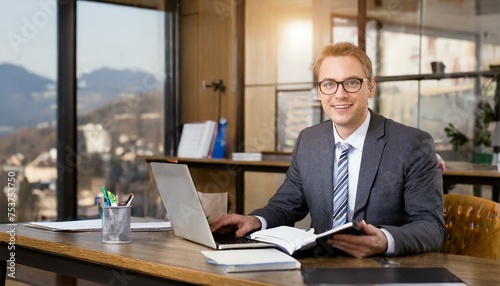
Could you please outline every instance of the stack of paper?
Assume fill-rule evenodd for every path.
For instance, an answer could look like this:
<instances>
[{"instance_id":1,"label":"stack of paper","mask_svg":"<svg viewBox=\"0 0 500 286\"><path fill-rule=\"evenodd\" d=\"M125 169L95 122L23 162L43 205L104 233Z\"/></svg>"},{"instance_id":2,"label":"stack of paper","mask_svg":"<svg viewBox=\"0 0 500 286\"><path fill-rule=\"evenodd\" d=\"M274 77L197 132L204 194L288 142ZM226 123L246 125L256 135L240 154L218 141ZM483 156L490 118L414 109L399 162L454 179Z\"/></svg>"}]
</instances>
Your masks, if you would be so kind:
<instances>
[{"instance_id":1,"label":"stack of paper","mask_svg":"<svg viewBox=\"0 0 500 286\"><path fill-rule=\"evenodd\" d=\"M232 155L231 159L235 161L261 161L263 157L262 154L263 153L255 152L233 152Z\"/></svg>"},{"instance_id":2,"label":"stack of paper","mask_svg":"<svg viewBox=\"0 0 500 286\"><path fill-rule=\"evenodd\" d=\"M50 222L30 222L24 225L31 227L54 231L71 231L75 232L90 231L100 231L102 227L102 219L94 219L92 220L80 220L72 221ZM131 222L131 231L159 231L168 230L172 229L170 222L166 221L155 221L151 222Z\"/></svg>"},{"instance_id":3,"label":"stack of paper","mask_svg":"<svg viewBox=\"0 0 500 286\"><path fill-rule=\"evenodd\" d=\"M207 262L222 267L227 272L265 271L272 270L286 270L299 269L301 266L300 262L294 258L276 249L270 248L264 249L245 249L235 250L213 251L201 251L208 258Z\"/></svg>"}]
</instances>

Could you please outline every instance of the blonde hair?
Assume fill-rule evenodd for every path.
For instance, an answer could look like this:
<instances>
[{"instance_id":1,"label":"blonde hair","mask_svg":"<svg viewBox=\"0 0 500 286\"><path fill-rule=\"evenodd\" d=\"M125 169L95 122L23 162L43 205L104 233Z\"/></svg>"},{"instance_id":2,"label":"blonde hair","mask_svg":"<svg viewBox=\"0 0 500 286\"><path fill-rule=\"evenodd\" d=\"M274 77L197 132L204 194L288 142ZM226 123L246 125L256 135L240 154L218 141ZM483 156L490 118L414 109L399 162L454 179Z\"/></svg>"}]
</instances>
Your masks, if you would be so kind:
<instances>
[{"instance_id":1,"label":"blonde hair","mask_svg":"<svg viewBox=\"0 0 500 286\"><path fill-rule=\"evenodd\" d=\"M315 62L313 66L313 70L314 82L318 81L319 70L325 58L329 57L352 56L356 58L360 62L367 77L370 79L373 77L372 63L370 59L365 52L355 45L351 43L347 42L340 42L335 44L331 44L324 47L321 53Z\"/></svg>"}]
</instances>

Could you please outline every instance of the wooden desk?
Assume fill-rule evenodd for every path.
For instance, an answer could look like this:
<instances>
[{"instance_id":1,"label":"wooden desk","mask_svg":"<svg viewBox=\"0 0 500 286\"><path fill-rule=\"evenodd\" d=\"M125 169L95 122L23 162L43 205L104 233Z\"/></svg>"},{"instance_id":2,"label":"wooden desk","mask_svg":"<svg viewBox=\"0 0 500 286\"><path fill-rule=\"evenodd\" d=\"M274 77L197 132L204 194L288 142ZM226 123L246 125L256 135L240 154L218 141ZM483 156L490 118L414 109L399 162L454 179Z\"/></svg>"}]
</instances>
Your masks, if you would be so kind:
<instances>
[{"instance_id":1,"label":"wooden desk","mask_svg":"<svg viewBox=\"0 0 500 286\"><path fill-rule=\"evenodd\" d=\"M225 273L216 266L206 263L201 251L209 248L175 237L172 232L132 232L132 243L120 245L102 244L100 232L67 233L46 231L27 227L20 225L12 226L0 224L0 257L3 277L11 272L6 271L6 262L11 253L15 254L16 264L21 264L103 284L118 284L135 285L194 284L217 285L304 285L301 270L237 273ZM436 253L428 253L419 255L394 258L403 267L445 267L469 285L500 285L500 275L496 272L500 267L500 260L495 260ZM371 259L358 259L345 257L315 258L300 258L304 267L382 267ZM15 250L7 249L8 243L13 241L7 232L11 227L15 228Z\"/></svg>"},{"instance_id":2,"label":"wooden desk","mask_svg":"<svg viewBox=\"0 0 500 286\"><path fill-rule=\"evenodd\" d=\"M446 162L446 169L443 173L443 188L445 193L447 193L451 185L458 184L483 185L488 185L492 186L492 200L498 202L500 199L500 174L497 170L496 166L469 163L465 162Z\"/></svg>"}]
</instances>

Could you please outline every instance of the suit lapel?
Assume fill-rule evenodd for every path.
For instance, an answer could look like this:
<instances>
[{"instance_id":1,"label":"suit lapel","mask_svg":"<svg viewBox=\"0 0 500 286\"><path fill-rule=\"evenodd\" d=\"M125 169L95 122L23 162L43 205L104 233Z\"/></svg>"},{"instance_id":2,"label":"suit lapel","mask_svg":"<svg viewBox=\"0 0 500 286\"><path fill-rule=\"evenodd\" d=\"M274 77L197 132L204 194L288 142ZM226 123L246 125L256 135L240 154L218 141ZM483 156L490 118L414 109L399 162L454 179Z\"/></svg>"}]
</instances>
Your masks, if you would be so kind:
<instances>
[{"instance_id":1,"label":"suit lapel","mask_svg":"<svg viewBox=\"0 0 500 286\"><path fill-rule=\"evenodd\" d=\"M377 174L386 143L385 139L383 137L385 134L385 118L370 111L371 113L371 119L364 144L359 176L355 207L353 218L361 218L365 215L359 213L366 205L376 174Z\"/></svg>"},{"instance_id":2,"label":"suit lapel","mask_svg":"<svg viewBox=\"0 0 500 286\"><path fill-rule=\"evenodd\" d=\"M323 208L319 208L325 210L324 216L327 218L332 218L333 212L333 167L335 152L334 144L335 145L333 133L333 121L328 121L323 124L323 128L319 134L317 142L322 146L316 150L320 150L318 154L317 166L318 166L317 170L321 170L321 174L315 174L319 181L319 187L317 191L320 199L320 203L323 204ZM332 226L328 224L332 221L328 219L327 224L328 225L325 230Z\"/></svg>"}]
</instances>

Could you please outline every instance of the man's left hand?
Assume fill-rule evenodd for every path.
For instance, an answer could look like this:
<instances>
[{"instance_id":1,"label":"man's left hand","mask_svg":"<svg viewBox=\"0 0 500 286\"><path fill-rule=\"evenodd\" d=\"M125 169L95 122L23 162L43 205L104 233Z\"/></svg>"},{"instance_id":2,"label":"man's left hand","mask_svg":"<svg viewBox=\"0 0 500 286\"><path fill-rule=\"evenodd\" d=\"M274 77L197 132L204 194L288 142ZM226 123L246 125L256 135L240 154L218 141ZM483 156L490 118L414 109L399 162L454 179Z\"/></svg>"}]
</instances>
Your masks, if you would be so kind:
<instances>
[{"instance_id":1,"label":"man's left hand","mask_svg":"<svg viewBox=\"0 0 500 286\"><path fill-rule=\"evenodd\" d=\"M332 238L327 241L331 246L357 258L369 257L378 254L386 253L388 246L388 241L386 235L379 229L371 224L367 224L363 219L359 225L360 229L366 234L360 236L356 235L340 234L333 235Z\"/></svg>"}]
</instances>

